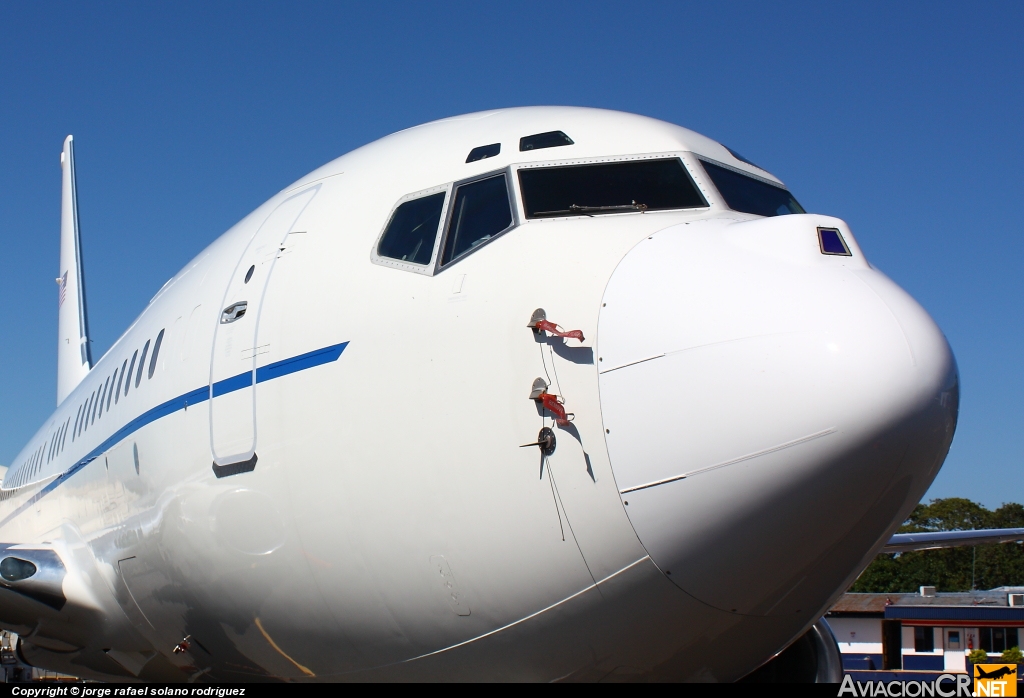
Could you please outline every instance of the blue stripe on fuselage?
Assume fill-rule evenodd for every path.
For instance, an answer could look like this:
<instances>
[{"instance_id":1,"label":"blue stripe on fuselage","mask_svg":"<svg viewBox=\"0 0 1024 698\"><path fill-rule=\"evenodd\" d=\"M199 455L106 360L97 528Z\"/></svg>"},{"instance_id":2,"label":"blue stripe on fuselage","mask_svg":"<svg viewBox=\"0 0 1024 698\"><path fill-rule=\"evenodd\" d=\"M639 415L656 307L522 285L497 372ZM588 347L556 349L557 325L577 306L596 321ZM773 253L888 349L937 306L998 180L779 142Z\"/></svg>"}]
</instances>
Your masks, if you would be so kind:
<instances>
[{"instance_id":1,"label":"blue stripe on fuselage","mask_svg":"<svg viewBox=\"0 0 1024 698\"><path fill-rule=\"evenodd\" d=\"M167 401L143 413L125 425L67 470L59 475L0 522L0 527L8 523L33 505L69 478L119 442L145 426L172 413L203 402L211 398L230 393L253 385L253 371L248 371L188 392ZM336 361L347 346L348 341L269 364L255 370L255 382L260 383L324 364Z\"/></svg>"}]
</instances>

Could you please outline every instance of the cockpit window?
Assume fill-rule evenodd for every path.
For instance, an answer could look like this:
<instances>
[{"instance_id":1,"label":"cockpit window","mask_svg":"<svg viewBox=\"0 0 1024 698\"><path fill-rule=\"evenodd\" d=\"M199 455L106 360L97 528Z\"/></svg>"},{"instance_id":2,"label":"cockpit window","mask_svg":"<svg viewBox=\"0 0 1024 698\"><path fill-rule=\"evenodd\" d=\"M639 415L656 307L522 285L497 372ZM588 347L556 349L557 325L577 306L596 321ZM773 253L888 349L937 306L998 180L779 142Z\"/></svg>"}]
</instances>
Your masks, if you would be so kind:
<instances>
[{"instance_id":1,"label":"cockpit window","mask_svg":"<svg viewBox=\"0 0 1024 698\"><path fill-rule=\"evenodd\" d=\"M738 160L742 162L750 165L759 169L764 169L753 162L736 151L728 147L723 145L730 154Z\"/></svg>"},{"instance_id":2,"label":"cockpit window","mask_svg":"<svg viewBox=\"0 0 1024 698\"><path fill-rule=\"evenodd\" d=\"M513 222L505 174L500 174L459 186L456 190L448 228L441 257L441 266L448 264L509 228Z\"/></svg>"},{"instance_id":3,"label":"cockpit window","mask_svg":"<svg viewBox=\"0 0 1024 698\"><path fill-rule=\"evenodd\" d=\"M729 208L738 211L767 217L791 214L801 214L806 212L787 189L740 173L734 170L702 160L702 164Z\"/></svg>"},{"instance_id":4,"label":"cockpit window","mask_svg":"<svg viewBox=\"0 0 1024 698\"><path fill-rule=\"evenodd\" d=\"M706 207L707 203L678 157L664 159L539 168L523 168L518 171L525 212L527 219L617 213L633 211L649 211Z\"/></svg>"},{"instance_id":5,"label":"cockpit window","mask_svg":"<svg viewBox=\"0 0 1024 698\"><path fill-rule=\"evenodd\" d=\"M550 131L520 138L520 151L526 151L556 147L574 145L574 142L568 135L561 131Z\"/></svg>"},{"instance_id":6,"label":"cockpit window","mask_svg":"<svg viewBox=\"0 0 1024 698\"><path fill-rule=\"evenodd\" d=\"M441 219L446 193L441 192L405 202L396 209L378 245L377 255L415 264L426 265L431 259Z\"/></svg>"}]
</instances>

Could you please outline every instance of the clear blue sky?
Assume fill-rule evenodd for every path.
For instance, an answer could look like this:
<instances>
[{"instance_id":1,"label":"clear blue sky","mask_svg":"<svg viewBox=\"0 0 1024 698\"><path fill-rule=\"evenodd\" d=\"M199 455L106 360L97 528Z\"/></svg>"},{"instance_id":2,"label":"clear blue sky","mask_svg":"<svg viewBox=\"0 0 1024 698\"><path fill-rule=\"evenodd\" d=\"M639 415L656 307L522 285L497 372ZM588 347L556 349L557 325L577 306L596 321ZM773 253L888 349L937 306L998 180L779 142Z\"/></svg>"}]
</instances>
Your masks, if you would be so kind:
<instances>
[{"instance_id":1,"label":"clear blue sky","mask_svg":"<svg viewBox=\"0 0 1024 698\"><path fill-rule=\"evenodd\" d=\"M82 231L94 356L101 357L168 277L223 231L289 182L340 154L394 131L445 116L504 106L547 104L587 105L640 113L680 124L720 140L782 177L807 209L845 218L872 262L912 293L935 317L954 347L962 377L961 417L950 456L928 496L967 496L994 508L1005 501L1024 502L1024 400L1021 217L1024 187L1024 2L732 3L633 2L527 3L25 3L0 3L0 458L7 465L54 407L61 142L69 132L75 135Z\"/></svg>"}]
</instances>

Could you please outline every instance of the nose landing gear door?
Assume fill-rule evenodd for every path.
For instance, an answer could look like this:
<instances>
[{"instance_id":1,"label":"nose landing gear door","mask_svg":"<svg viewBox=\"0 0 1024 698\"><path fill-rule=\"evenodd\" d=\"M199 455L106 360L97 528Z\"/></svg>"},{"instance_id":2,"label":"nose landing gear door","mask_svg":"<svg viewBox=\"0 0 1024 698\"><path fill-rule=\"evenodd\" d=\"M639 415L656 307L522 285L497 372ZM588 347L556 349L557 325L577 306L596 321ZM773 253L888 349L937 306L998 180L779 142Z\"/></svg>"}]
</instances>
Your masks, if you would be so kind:
<instances>
[{"instance_id":1,"label":"nose landing gear door","mask_svg":"<svg viewBox=\"0 0 1024 698\"><path fill-rule=\"evenodd\" d=\"M256 329L266 287L273 270L279 248L321 186L315 185L284 200L267 218L249 242L238 261L226 289L217 319L212 352L210 379L210 430L214 469L255 463L256 434L255 413L254 369L256 356L269 351L269 346L256 347Z\"/></svg>"}]
</instances>

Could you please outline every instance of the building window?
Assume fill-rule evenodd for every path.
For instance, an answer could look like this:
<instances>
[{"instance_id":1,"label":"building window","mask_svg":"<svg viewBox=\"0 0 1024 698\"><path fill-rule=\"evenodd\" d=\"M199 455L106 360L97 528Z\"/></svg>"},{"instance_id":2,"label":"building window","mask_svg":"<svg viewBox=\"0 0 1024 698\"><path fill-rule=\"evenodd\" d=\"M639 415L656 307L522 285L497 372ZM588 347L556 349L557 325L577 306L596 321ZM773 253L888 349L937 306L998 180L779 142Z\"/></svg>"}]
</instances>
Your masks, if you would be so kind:
<instances>
[{"instance_id":1,"label":"building window","mask_svg":"<svg viewBox=\"0 0 1024 698\"><path fill-rule=\"evenodd\" d=\"M988 652L1001 652L1009 648L1019 646L1018 635L1018 628L997 628L979 628L980 640L980 648Z\"/></svg>"},{"instance_id":2,"label":"building window","mask_svg":"<svg viewBox=\"0 0 1024 698\"><path fill-rule=\"evenodd\" d=\"M948 637L947 648L951 650L957 650L961 649L960 630L950 630L948 633Z\"/></svg>"},{"instance_id":3,"label":"building window","mask_svg":"<svg viewBox=\"0 0 1024 698\"><path fill-rule=\"evenodd\" d=\"M934 633L932 627L914 627L914 646L915 652L934 652Z\"/></svg>"}]
</instances>

